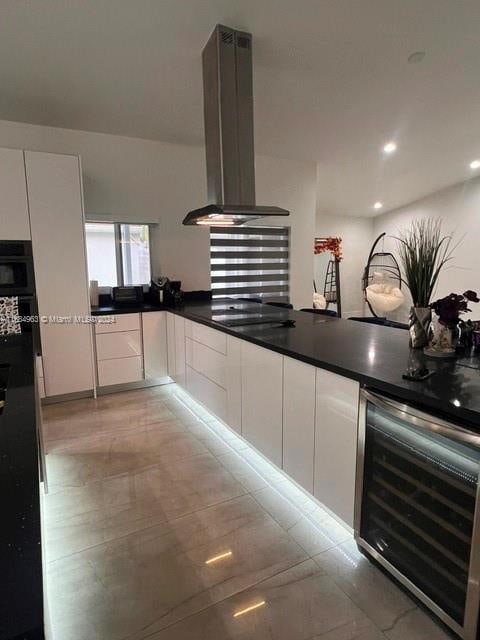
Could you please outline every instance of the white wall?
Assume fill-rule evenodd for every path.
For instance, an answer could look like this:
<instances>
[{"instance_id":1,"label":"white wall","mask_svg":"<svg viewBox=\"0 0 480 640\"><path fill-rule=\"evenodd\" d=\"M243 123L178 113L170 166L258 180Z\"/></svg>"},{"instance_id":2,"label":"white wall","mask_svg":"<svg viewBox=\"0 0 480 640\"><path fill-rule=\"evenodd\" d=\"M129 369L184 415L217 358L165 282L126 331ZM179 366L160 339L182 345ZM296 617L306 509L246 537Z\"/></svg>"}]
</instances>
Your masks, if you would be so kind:
<instances>
[{"instance_id":1,"label":"white wall","mask_svg":"<svg viewBox=\"0 0 480 640\"><path fill-rule=\"evenodd\" d=\"M209 234L207 228L185 227L181 223L185 213L206 203L206 174L203 148L179 145L111 135L40 126L0 120L0 146L63 153L79 154L82 158L86 213L117 220L159 223L152 233L154 271L182 281L185 290L210 289L209 252ZM314 234L315 210L316 164L262 157L257 157L257 199L259 203L283 206L291 209L291 216L286 219L292 230L291 298L296 307L311 304L311 283L313 276L312 240ZM271 223L286 224L283 219Z\"/></svg>"},{"instance_id":2,"label":"white wall","mask_svg":"<svg viewBox=\"0 0 480 640\"><path fill-rule=\"evenodd\" d=\"M390 236L385 242L386 249L397 255L396 242L391 236L398 236L398 231L408 227L414 218L437 217L443 219L442 228L445 234L453 234L455 241L460 243L454 254L454 261L441 273L434 299L448 294L452 292L461 293L467 289L480 290L480 251L479 247L480 231L480 177L438 192L394 211L378 216L374 220L374 237L385 231ZM394 317L406 319L411 302L409 298ZM480 311L474 306L473 318L480 318Z\"/></svg>"},{"instance_id":3,"label":"white wall","mask_svg":"<svg viewBox=\"0 0 480 640\"><path fill-rule=\"evenodd\" d=\"M361 280L364 269L372 243L373 235L373 220L369 218L364 218L348 216L337 216L323 213L317 209L315 236L320 237L330 236L342 238L343 256L340 266L341 294L342 304L342 316L346 318L353 316L366 316ZM320 292L323 282L316 282Z\"/></svg>"}]
</instances>

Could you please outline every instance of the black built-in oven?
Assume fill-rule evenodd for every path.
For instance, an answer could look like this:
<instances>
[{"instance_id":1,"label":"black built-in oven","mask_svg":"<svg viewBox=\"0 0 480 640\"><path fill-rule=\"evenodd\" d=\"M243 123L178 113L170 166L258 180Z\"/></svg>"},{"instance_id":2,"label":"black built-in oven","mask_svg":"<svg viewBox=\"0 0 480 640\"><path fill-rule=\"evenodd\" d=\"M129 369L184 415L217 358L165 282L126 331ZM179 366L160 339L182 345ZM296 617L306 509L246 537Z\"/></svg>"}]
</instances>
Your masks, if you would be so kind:
<instances>
[{"instance_id":1,"label":"black built-in oven","mask_svg":"<svg viewBox=\"0 0 480 640\"><path fill-rule=\"evenodd\" d=\"M29 241L0 241L0 297L9 296L23 296L34 295L35 291L34 273L31 242Z\"/></svg>"},{"instance_id":2,"label":"black built-in oven","mask_svg":"<svg viewBox=\"0 0 480 640\"><path fill-rule=\"evenodd\" d=\"M34 350L36 354L41 354L41 344L38 315L38 309L36 296L32 246L31 241L17 240L0 240L0 297L15 298L18 304L18 313L22 333L32 333Z\"/></svg>"}]
</instances>

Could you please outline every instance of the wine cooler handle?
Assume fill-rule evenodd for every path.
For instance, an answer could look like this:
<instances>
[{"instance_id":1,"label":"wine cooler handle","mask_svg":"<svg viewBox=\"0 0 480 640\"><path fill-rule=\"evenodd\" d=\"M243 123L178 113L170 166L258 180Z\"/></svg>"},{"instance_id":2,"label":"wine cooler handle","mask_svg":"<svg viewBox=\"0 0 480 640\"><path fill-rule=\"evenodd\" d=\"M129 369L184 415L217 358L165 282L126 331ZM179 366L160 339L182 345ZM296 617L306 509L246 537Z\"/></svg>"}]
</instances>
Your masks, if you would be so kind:
<instances>
[{"instance_id":1,"label":"wine cooler handle","mask_svg":"<svg viewBox=\"0 0 480 640\"><path fill-rule=\"evenodd\" d=\"M480 434L468 430L462 427L454 425L434 416L429 415L410 406L391 399L380 396L367 389L361 389L361 395L364 400L420 429L434 433L465 444L480 448Z\"/></svg>"}]
</instances>

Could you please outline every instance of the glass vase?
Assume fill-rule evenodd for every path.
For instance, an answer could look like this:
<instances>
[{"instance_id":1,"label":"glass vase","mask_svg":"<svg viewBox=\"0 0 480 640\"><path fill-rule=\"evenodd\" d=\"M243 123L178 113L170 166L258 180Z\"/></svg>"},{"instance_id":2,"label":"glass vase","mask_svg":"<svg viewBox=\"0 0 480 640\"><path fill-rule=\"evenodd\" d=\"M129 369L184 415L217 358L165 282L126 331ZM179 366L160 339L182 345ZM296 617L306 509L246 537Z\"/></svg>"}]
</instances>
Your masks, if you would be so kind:
<instances>
[{"instance_id":1,"label":"glass vase","mask_svg":"<svg viewBox=\"0 0 480 640\"><path fill-rule=\"evenodd\" d=\"M431 309L428 307L412 307L410 311L409 322L410 346L415 349L425 347L428 343L428 332L431 321Z\"/></svg>"}]
</instances>

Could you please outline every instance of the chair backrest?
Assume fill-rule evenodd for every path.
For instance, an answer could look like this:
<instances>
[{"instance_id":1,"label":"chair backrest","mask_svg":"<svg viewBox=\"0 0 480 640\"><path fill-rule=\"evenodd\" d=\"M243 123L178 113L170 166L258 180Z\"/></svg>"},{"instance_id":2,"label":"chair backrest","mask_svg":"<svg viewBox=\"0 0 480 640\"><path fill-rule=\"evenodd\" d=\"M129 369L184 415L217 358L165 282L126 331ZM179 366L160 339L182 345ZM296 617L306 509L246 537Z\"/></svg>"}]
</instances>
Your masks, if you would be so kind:
<instances>
[{"instance_id":1,"label":"chair backrest","mask_svg":"<svg viewBox=\"0 0 480 640\"><path fill-rule=\"evenodd\" d=\"M299 311L305 312L332 317L338 317L337 311L325 309L303 308Z\"/></svg>"},{"instance_id":2,"label":"chair backrest","mask_svg":"<svg viewBox=\"0 0 480 640\"><path fill-rule=\"evenodd\" d=\"M293 309L293 305L290 303L282 302L278 302L273 301L269 302L265 302L266 305L268 305L286 309Z\"/></svg>"}]
</instances>

